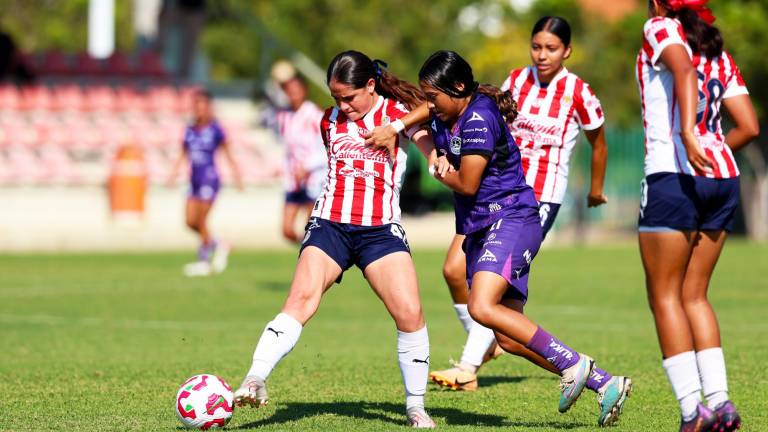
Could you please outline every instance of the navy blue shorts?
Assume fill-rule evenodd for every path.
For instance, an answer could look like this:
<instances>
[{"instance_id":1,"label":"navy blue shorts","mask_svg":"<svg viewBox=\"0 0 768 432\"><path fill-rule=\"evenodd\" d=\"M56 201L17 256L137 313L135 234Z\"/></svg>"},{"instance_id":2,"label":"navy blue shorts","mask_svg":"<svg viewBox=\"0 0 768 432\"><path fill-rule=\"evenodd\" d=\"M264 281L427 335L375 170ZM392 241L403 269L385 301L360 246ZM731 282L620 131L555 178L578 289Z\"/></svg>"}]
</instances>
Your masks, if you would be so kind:
<instances>
[{"instance_id":1,"label":"navy blue shorts","mask_svg":"<svg viewBox=\"0 0 768 432\"><path fill-rule=\"evenodd\" d=\"M297 190L288 192L285 193L285 202L292 204L303 205L313 203L315 202L315 198L310 197L306 189L302 188Z\"/></svg>"},{"instance_id":2,"label":"navy blue shorts","mask_svg":"<svg viewBox=\"0 0 768 432\"><path fill-rule=\"evenodd\" d=\"M410 250L404 229L400 225L395 223L376 226L363 226L333 222L313 216L305 227L305 235L301 247L301 251L308 246L314 246L320 249L333 259L344 271L356 264L362 271L371 263L387 255L397 252L406 252L410 254Z\"/></svg>"},{"instance_id":3,"label":"navy blue shorts","mask_svg":"<svg viewBox=\"0 0 768 432\"><path fill-rule=\"evenodd\" d=\"M554 224L557 215L562 204L553 203L549 202L539 202L539 213L541 221L542 233L542 240L544 239Z\"/></svg>"},{"instance_id":4,"label":"navy blue shorts","mask_svg":"<svg viewBox=\"0 0 768 432\"><path fill-rule=\"evenodd\" d=\"M641 205L638 226L640 232L689 231L732 231L735 212L738 206L740 193L739 178L717 179L674 173L656 173L646 177L641 183Z\"/></svg>"}]
</instances>

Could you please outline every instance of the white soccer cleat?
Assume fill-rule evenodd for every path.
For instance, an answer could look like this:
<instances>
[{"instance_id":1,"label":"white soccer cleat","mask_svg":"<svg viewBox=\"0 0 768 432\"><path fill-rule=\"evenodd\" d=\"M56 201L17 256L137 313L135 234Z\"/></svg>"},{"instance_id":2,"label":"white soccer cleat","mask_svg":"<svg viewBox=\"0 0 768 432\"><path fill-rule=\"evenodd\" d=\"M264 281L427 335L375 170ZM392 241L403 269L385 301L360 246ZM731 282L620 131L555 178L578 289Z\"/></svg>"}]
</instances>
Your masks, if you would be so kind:
<instances>
[{"instance_id":1,"label":"white soccer cleat","mask_svg":"<svg viewBox=\"0 0 768 432\"><path fill-rule=\"evenodd\" d=\"M231 249L229 245L223 242L218 242L214 251L213 256L211 263L212 270L216 273L220 273L224 271L227 267L228 263L228 259Z\"/></svg>"},{"instance_id":2,"label":"white soccer cleat","mask_svg":"<svg viewBox=\"0 0 768 432\"><path fill-rule=\"evenodd\" d=\"M207 276L211 275L212 271L211 265L206 261L197 261L190 263L186 264L183 269L183 273L188 277L198 277Z\"/></svg>"},{"instance_id":3,"label":"white soccer cleat","mask_svg":"<svg viewBox=\"0 0 768 432\"><path fill-rule=\"evenodd\" d=\"M435 428L436 424L426 412L423 407L416 406L414 407L407 408L407 426L415 428Z\"/></svg>"},{"instance_id":4,"label":"white soccer cleat","mask_svg":"<svg viewBox=\"0 0 768 432\"><path fill-rule=\"evenodd\" d=\"M257 408L268 404L268 397L265 380L262 379L256 376L246 376L240 387L234 392L234 402L236 406L241 407L247 405Z\"/></svg>"}]
</instances>

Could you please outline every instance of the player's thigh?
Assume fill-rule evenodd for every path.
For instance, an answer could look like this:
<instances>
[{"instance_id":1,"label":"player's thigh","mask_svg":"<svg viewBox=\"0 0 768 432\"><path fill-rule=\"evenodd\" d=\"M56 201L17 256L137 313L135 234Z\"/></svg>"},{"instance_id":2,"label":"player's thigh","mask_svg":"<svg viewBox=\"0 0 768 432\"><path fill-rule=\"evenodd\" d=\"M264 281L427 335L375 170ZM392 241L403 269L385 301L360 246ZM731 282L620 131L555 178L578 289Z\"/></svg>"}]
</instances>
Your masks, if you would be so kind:
<instances>
[{"instance_id":1,"label":"player's thigh","mask_svg":"<svg viewBox=\"0 0 768 432\"><path fill-rule=\"evenodd\" d=\"M300 205L293 203L289 202L285 202L283 209L283 224L284 228L291 227L289 228L293 229L293 225L295 221L300 208Z\"/></svg>"},{"instance_id":2,"label":"player's thigh","mask_svg":"<svg viewBox=\"0 0 768 432\"><path fill-rule=\"evenodd\" d=\"M309 246L303 249L298 260L288 296L282 311L289 313L303 324L316 312L323 293L328 290L341 275L343 270L336 261L319 248L314 246Z\"/></svg>"},{"instance_id":3,"label":"player's thigh","mask_svg":"<svg viewBox=\"0 0 768 432\"><path fill-rule=\"evenodd\" d=\"M691 300L706 297L707 288L711 277L725 242L727 235L726 231L722 230L720 231L707 231L699 232L695 240L685 275L685 280L683 286L683 300Z\"/></svg>"},{"instance_id":4,"label":"player's thigh","mask_svg":"<svg viewBox=\"0 0 768 432\"><path fill-rule=\"evenodd\" d=\"M405 251L391 253L380 258L365 267L364 274L376 294L383 302L386 308L396 321L401 331L415 331L423 327L423 319L416 273L411 256ZM400 328L403 324L406 328Z\"/></svg>"},{"instance_id":5,"label":"player's thigh","mask_svg":"<svg viewBox=\"0 0 768 432\"><path fill-rule=\"evenodd\" d=\"M466 279L466 256L462 248L465 236L460 234L455 234L452 240L447 251L443 267L443 273L446 279Z\"/></svg>"},{"instance_id":6,"label":"player's thigh","mask_svg":"<svg viewBox=\"0 0 768 432\"><path fill-rule=\"evenodd\" d=\"M691 254L693 243L696 233L688 231L669 231L665 232L639 232L639 242L642 262L645 269L648 294L651 301L671 295L676 296L681 296L682 285Z\"/></svg>"}]
</instances>

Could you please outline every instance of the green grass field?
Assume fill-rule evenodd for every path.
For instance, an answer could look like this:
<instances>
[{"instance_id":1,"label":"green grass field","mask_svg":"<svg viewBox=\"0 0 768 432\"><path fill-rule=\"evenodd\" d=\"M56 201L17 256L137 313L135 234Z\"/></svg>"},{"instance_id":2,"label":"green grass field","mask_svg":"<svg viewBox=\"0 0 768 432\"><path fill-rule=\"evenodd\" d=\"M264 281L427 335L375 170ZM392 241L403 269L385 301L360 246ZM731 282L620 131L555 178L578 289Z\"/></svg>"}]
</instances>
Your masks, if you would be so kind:
<instances>
[{"instance_id":1,"label":"green grass field","mask_svg":"<svg viewBox=\"0 0 768 432\"><path fill-rule=\"evenodd\" d=\"M181 426L174 414L174 397L179 384L196 373L216 373L235 387L249 366L252 351L265 323L279 311L292 274L295 254L285 252L237 252L227 273L207 279L186 279L180 269L191 253L115 255L0 255L0 430L176 430ZM269 380L271 404L265 408L236 410L228 429L399 431L404 421L403 392L396 360L396 336L393 322L355 268L328 293L316 317L308 324L295 350L277 368ZM678 410L660 364L660 355L644 292L643 277L636 246L610 248L544 249L534 262L528 312L532 318L577 349L591 354L610 372L632 375L636 389L616 430L641 431L672 431L678 427ZM557 379L517 358L505 356L483 367L478 393L443 392L430 384L427 406L441 429L546 431L563 429L596 430L597 406L594 394L587 391L569 413L557 414ZM768 263L767 247L735 241L727 245L715 275L711 296L721 321L732 397L744 416L746 431L768 431L766 369L768 353L766 314L768 291L763 271ZM416 251L415 258L430 335L432 368L444 368L451 357L458 358L465 338L440 277L442 251Z\"/></svg>"}]
</instances>

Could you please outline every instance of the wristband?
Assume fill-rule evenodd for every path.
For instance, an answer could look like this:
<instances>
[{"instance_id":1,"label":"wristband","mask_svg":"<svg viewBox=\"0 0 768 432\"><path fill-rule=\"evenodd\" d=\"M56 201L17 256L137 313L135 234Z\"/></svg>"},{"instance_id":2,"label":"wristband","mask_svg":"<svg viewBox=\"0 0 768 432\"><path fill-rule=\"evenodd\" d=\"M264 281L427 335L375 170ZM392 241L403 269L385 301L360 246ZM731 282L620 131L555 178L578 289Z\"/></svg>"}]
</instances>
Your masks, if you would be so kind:
<instances>
[{"instance_id":1,"label":"wristband","mask_svg":"<svg viewBox=\"0 0 768 432\"><path fill-rule=\"evenodd\" d=\"M430 165L428 168L428 171L430 176L434 176L436 171L436 167L434 165Z\"/></svg>"},{"instance_id":2,"label":"wristband","mask_svg":"<svg viewBox=\"0 0 768 432\"><path fill-rule=\"evenodd\" d=\"M405 129L405 125L403 121L399 119L392 122L388 124L397 132L395 133L400 133Z\"/></svg>"}]
</instances>

